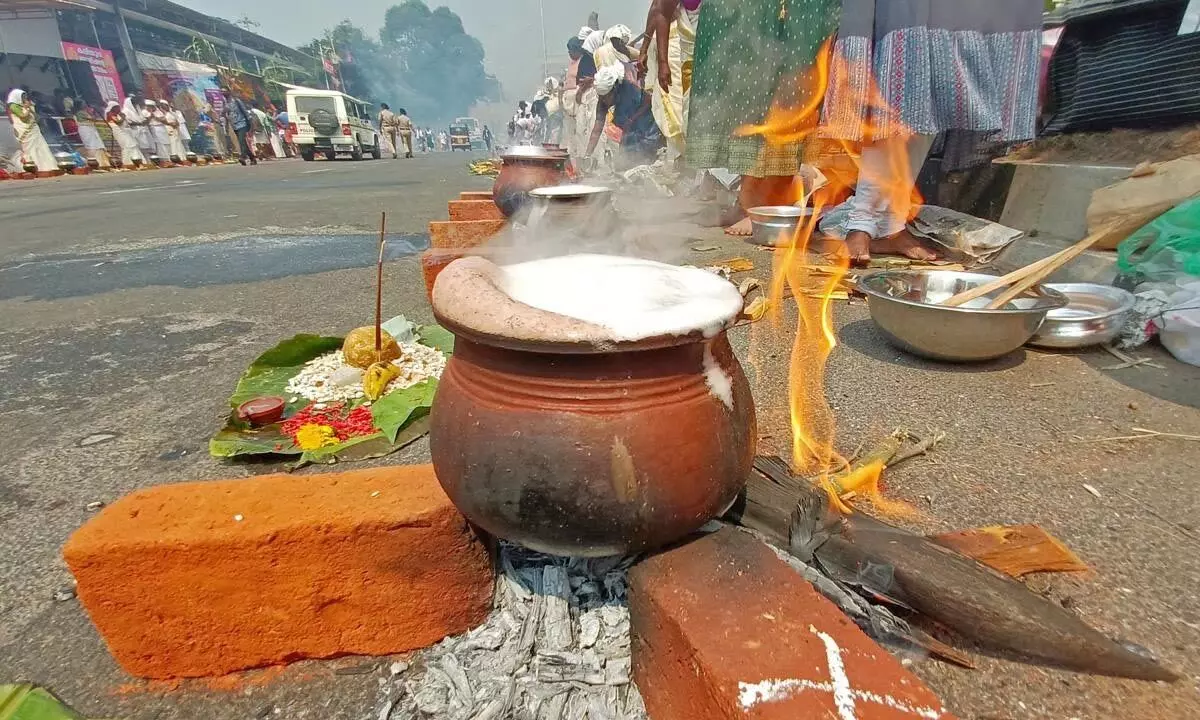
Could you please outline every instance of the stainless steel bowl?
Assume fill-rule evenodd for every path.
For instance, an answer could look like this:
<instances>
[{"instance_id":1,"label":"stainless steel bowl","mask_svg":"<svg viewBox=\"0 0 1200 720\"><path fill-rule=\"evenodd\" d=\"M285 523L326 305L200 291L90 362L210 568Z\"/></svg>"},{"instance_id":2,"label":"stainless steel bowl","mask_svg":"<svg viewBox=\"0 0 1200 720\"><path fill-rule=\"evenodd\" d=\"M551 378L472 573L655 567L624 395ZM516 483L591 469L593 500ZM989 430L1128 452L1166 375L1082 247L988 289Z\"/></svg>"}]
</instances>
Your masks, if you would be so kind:
<instances>
[{"instance_id":1,"label":"stainless steel bowl","mask_svg":"<svg viewBox=\"0 0 1200 720\"><path fill-rule=\"evenodd\" d=\"M1044 323L1029 343L1039 347L1062 349L1082 348L1109 343L1118 336L1133 310L1135 299L1134 295L1122 289L1104 285L1087 283L1046 284L1049 289L1065 294L1069 301L1067 306L1049 312Z\"/></svg>"},{"instance_id":2,"label":"stainless steel bowl","mask_svg":"<svg viewBox=\"0 0 1200 720\"><path fill-rule=\"evenodd\" d=\"M806 207L788 206L764 206L753 208L747 211L752 223L753 234L747 239L754 244L771 247L790 245L803 219L811 215L812 210Z\"/></svg>"},{"instance_id":3,"label":"stainless steel bowl","mask_svg":"<svg viewBox=\"0 0 1200 720\"><path fill-rule=\"evenodd\" d=\"M950 271L885 271L865 277L857 286L867 295L872 318L892 343L912 353L932 359L954 362L983 361L1003 356L1021 347L1036 333L1050 311L1068 305L1067 296L1041 285L1000 309L990 311L985 308L1002 290L959 307L945 307L940 304L954 295L994 280L990 275Z\"/></svg>"}]
</instances>

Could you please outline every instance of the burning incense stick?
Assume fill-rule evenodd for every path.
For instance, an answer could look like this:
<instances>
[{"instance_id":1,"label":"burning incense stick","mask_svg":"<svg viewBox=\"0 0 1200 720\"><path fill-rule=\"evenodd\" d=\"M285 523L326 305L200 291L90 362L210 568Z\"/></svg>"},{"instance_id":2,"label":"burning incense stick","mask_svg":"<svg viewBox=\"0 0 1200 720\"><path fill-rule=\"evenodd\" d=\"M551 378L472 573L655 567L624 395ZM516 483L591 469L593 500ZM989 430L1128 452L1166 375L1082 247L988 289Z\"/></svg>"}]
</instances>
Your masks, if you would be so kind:
<instances>
[{"instance_id":1,"label":"burning incense stick","mask_svg":"<svg viewBox=\"0 0 1200 720\"><path fill-rule=\"evenodd\" d=\"M382 296L383 274L384 255L386 243L386 212L381 212L381 226L379 242L379 250L377 266L377 282L375 328L375 347L377 355L382 352Z\"/></svg>"}]
</instances>

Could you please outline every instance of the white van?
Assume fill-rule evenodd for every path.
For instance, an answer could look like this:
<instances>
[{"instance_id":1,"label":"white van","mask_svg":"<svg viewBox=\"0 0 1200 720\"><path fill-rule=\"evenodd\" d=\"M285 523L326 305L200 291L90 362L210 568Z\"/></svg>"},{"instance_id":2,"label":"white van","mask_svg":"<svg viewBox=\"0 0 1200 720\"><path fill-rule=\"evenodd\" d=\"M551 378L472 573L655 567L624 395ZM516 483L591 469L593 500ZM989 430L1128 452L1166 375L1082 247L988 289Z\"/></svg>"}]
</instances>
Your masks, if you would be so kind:
<instances>
[{"instance_id":1,"label":"white van","mask_svg":"<svg viewBox=\"0 0 1200 720\"><path fill-rule=\"evenodd\" d=\"M371 117L371 104L336 91L291 86L286 95L286 99L290 130L302 158L311 162L319 152L332 161L337 154L349 154L356 160L362 160L367 153L377 160L382 156L381 137Z\"/></svg>"}]
</instances>

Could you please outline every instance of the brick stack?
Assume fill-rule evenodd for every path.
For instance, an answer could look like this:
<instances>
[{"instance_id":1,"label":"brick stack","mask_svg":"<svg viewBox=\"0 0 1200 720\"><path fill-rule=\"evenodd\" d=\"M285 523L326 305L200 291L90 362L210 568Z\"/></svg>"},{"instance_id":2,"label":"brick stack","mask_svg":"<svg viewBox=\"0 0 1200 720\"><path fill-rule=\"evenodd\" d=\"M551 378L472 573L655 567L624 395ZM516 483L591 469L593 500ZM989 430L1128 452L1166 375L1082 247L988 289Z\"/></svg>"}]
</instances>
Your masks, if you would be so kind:
<instances>
[{"instance_id":1,"label":"brick stack","mask_svg":"<svg viewBox=\"0 0 1200 720\"><path fill-rule=\"evenodd\" d=\"M461 192L459 198L448 203L449 221L434 221L429 224L431 248L422 254L422 265L427 292L431 295L437 276L452 261L474 253L489 240L503 230L507 222L492 198L492 192Z\"/></svg>"}]
</instances>

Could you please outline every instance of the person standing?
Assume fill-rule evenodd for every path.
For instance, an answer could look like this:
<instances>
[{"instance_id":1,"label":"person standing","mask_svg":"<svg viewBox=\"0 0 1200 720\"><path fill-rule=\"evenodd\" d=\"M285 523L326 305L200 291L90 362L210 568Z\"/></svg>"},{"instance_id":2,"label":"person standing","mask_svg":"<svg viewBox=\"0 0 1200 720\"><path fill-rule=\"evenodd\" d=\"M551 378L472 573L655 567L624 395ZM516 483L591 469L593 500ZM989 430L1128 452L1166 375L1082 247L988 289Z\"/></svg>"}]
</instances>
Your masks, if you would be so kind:
<instances>
[{"instance_id":1,"label":"person standing","mask_svg":"<svg viewBox=\"0 0 1200 720\"><path fill-rule=\"evenodd\" d=\"M840 4L837 0L703 0L696 36L693 79L688 110L686 156L688 166L695 169L724 168L742 177L739 201L742 212L754 206L792 204L796 198L791 196L794 179L800 175L805 143L769 141L761 135L742 135L737 131L745 126L762 124L773 106L799 107L800 80L813 70L822 47L836 30ZM747 216L725 230L731 235L750 235L753 229ZM813 129L820 118L811 119Z\"/></svg>"},{"instance_id":2,"label":"person standing","mask_svg":"<svg viewBox=\"0 0 1200 720\"><path fill-rule=\"evenodd\" d=\"M406 109L400 107L398 115L396 115L394 121L400 140L403 144L405 149L405 159L411 159L414 157L413 150L413 124L407 113Z\"/></svg>"},{"instance_id":3,"label":"person standing","mask_svg":"<svg viewBox=\"0 0 1200 720\"><path fill-rule=\"evenodd\" d=\"M668 150L667 163L674 164L683 156L685 149L697 24L699 20L701 0L655 0L647 28L647 43L639 63L646 68L646 87L653 92L652 99L653 114L666 140Z\"/></svg>"},{"instance_id":4,"label":"person standing","mask_svg":"<svg viewBox=\"0 0 1200 720\"><path fill-rule=\"evenodd\" d=\"M378 120L381 134L388 142L392 150L393 159L398 159L398 128L396 124L396 116L390 109L389 104L383 103L381 109Z\"/></svg>"},{"instance_id":5,"label":"person standing","mask_svg":"<svg viewBox=\"0 0 1200 720\"><path fill-rule=\"evenodd\" d=\"M485 125L483 129L483 139L489 155L494 155L494 137L489 126Z\"/></svg>"},{"instance_id":6,"label":"person standing","mask_svg":"<svg viewBox=\"0 0 1200 720\"><path fill-rule=\"evenodd\" d=\"M856 194L822 223L822 230L836 236L843 232L852 263L865 264L873 252L894 253L926 261L937 255L905 229L912 212L911 189L937 134L951 130L972 131L1007 144L1032 139L1036 133L1041 46L1040 41L1044 3L1040 0L913 0L902 4L885 0L843 0L833 70L825 100L823 135L843 141L864 142ZM911 191L907 193L884 192L885 183L894 185L899 178ZM849 219L835 230L832 220L840 214Z\"/></svg>"},{"instance_id":7,"label":"person standing","mask_svg":"<svg viewBox=\"0 0 1200 720\"><path fill-rule=\"evenodd\" d=\"M577 37L570 39L567 44L568 53L570 61L562 88L559 93L563 116L563 141L569 156L573 158L578 158L582 156L582 149L579 145L578 140L577 126L578 120L577 116L578 108L576 94L578 87L578 73L583 54L583 40Z\"/></svg>"},{"instance_id":8,"label":"person standing","mask_svg":"<svg viewBox=\"0 0 1200 720\"><path fill-rule=\"evenodd\" d=\"M38 125L38 116L34 106L27 93L21 89L14 89L9 93L6 103L7 109L20 150L22 171L29 167L35 168L37 172L56 172L59 168L55 158Z\"/></svg>"},{"instance_id":9,"label":"person standing","mask_svg":"<svg viewBox=\"0 0 1200 720\"><path fill-rule=\"evenodd\" d=\"M166 101L160 101L159 105L164 116L164 122L169 140L172 158L181 164L187 161L188 151L186 139L190 141L190 134L187 129L186 120L181 113L177 111Z\"/></svg>"},{"instance_id":10,"label":"person standing","mask_svg":"<svg viewBox=\"0 0 1200 720\"><path fill-rule=\"evenodd\" d=\"M176 163L181 161L175 156L167 127L167 121L165 113L155 100L146 99L145 103L146 113L148 120L148 126L155 143L155 155L162 161Z\"/></svg>"},{"instance_id":11,"label":"person standing","mask_svg":"<svg viewBox=\"0 0 1200 720\"><path fill-rule=\"evenodd\" d=\"M239 153L239 161L244 167L248 162L252 165L258 165L257 157L252 145L251 136L253 132L254 117L250 110L242 100L234 96L229 88L222 88L221 92L224 98L224 119L237 138Z\"/></svg>"}]
</instances>

